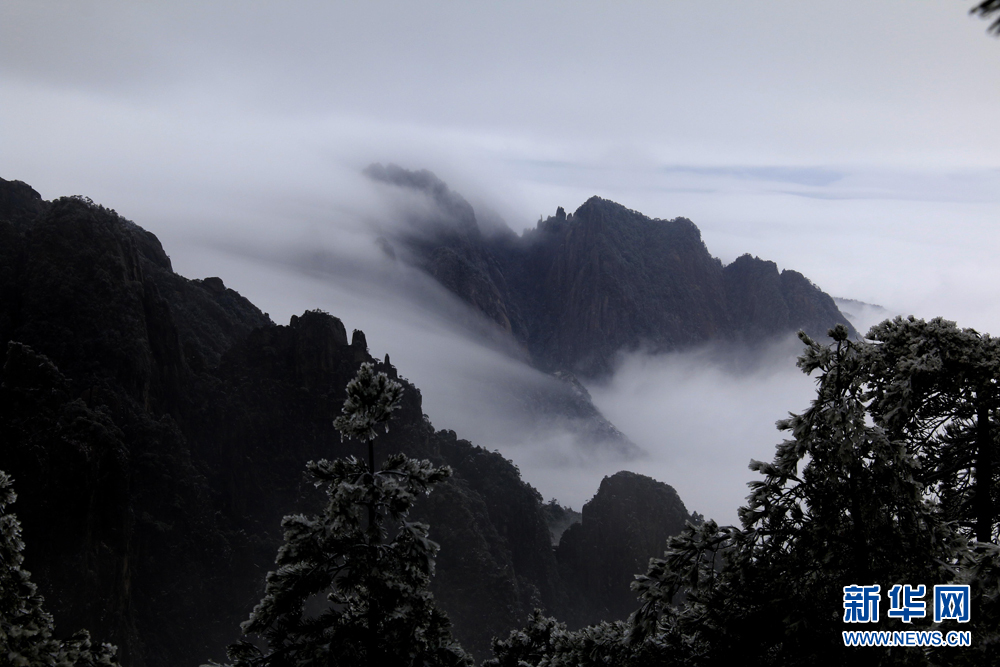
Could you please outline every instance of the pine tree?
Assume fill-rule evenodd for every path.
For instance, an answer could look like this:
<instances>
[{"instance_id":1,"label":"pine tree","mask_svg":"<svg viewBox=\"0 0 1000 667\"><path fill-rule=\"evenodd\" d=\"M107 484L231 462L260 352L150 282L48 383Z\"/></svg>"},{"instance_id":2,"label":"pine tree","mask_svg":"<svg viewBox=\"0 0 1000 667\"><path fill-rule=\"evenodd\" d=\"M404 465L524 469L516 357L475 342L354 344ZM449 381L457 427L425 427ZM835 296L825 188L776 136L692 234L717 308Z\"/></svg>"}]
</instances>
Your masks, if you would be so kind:
<instances>
[{"instance_id":1,"label":"pine tree","mask_svg":"<svg viewBox=\"0 0 1000 667\"><path fill-rule=\"evenodd\" d=\"M64 641L54 638L54 622L52 616L43 609L43 600L27 571L22 568L24 544L22 540L20 523L15 515L7 510L16 499L11 478L0 470L0 664L15 667L109 667L119 664L115 658L116 648L109 644L93 646L88 632L83 629Z\"/></svg>"},{"instance_id":2,"label":"pine tree","mask_svg":"<svg viewBox=\"0 0 1000 667\"><path fill-rule=\"evenodd\" d=\"M873 396L871 411L875 420L885 428L890 437L907 442L911 453L921 464L920 479L940 500L947 517L969 528L980 542L996 541L998 524L996 497L1000 479L997 462L999 430L995 427L996 413L1000 408L1000 341L970 329L960 329L952 322L938 318L928 321L898 317L872 328L869 337L875 343L867 346L869 379Z\"/></svg>"},{"instance_id":3,"label":"pine tree","mask_svg":"<svg viewBox=\"0 0 1000 667\"><path fill-rule=\"evenodd\" d=\"M622 621L611 623L605 622L575 631L568 630L566 625L543 615L541 611L536 609L530 618L526 629L512 631L507 639L493 639L493 658L484 662L482 667L520 667L540 665L547 667L603 667L611 664L617 667L629 667L633 666L655 667L659 664L653 656L636 656L625 640L627 636L626 624Z\"/></svg>"},{"instance_id":4,"label":"pine tree","mask_svg":"<svg viewBox=\"0 0 1000 667\"><path fill-rule=\"evenodd\" d=\"M703 666L731 663L745 665L877 664L881 665L1000 664L1000 548L988 541L976 541L969 526L958 522L971 504L949 501L947 479L970 479L970 470L986 470L974 457L995 443L990 424L996 374L996 351L989 338L942 321L896 321L873 329L874 342L848 340L847 328L839 326L829 332L834 344L827 347L800 334L807 347L798 364L805 373L817 373L817 395L810 408L777 424L791 436L777 447L773 462L751 462L764 479L752 482L748 505L740 509L741 526L719 526L713 521L687 527L632 585L641 603L624 628L607 624L573 632L537 614L527 627L494 644L494 666L580 664ZM894 585L969 584L972 596L972 622L961 626L975 638L972 648L905 648L853 649L843 646L844 619L843 586L876 584L886 592ZM911 630L932 628L932 617L905 625L883 613L880 622L863 629ZM955 498L976 499L975 485L969 484Z\"/></svg>"},{"instance_id":5,"label":"pine tree","mask_svg":"<svg viewBox=\"0 0 1000 667\"><path fill-rule=\"evenodd\" d=\"M368 443L368 462L352 457L331 461L308 462L307 469L317 487L325 488L328 504L319 516L294 515L284 518L285 541L276 558L277 569L267 575L265 595L242 627L244 633L260 637L268 644L266 652L247 640L230 646L229 655L235 667L288 667L308 665L471 665L471 660L452 638L448 618L436 606L428 589L438 546L428 538L428 526L406 520L414 501L448 476L451 470L396 454L388 456L376 472L374 441L399 405L403 387L382 373L375 373L372 364L364 364L347 387L348 398L335 425L342 435Z\"/></svg>"},{"instance_id":6,"label":"pine tree","mask_svg":"<svg viewBox=\"0 0 1000 667\"><path fill-rule=\"evenodd\" d=\"M738 658L745 664L804 665L826 663L927 664L935 652L888 649L867 653L843 647L843 586L880 584L884 591L896 584L926 585L968 583L973 587L974 623L965 627L977 635L978 645L962 654L948 648L947 662L997 660L997 596L1000 591L1000 554L995 545L976 542L947 517L922 480L921 459L916 443L885 427L885 404L871 373L873 356L881 351L871 343L848 341L846 328L832 329L833 346L825 346L802 336L808 347L798 363L806 373L819 372L817 396L809 409L778 424L792 436L778 447L773 463L753 462L751 466L765 477L753 483L748 505L740 510L742 528L720 527L710 521L671 540L665 558L652 560L649 571L633 585L642 603L634 618L633 642L653 641L687 647L680 664L712 664ZM885 617L870 629L927 629L929 619L906 626ZM670 606L680 595L687 598L680 607Z\"/></svg>"},{"instance_id":7,"label":"pine tree","mask_svg":"<svg viewBox=\"0 0 1000 667\"><path fill-rule=\"evenodd\" d=\"M983 18L987 18L1000 12L1000 0L983 0L969 11L970 13L977 14ZM989 31L1000 36L1000 19L995 19L993 23L989 26Z\"/></svg>"}]
</instances>

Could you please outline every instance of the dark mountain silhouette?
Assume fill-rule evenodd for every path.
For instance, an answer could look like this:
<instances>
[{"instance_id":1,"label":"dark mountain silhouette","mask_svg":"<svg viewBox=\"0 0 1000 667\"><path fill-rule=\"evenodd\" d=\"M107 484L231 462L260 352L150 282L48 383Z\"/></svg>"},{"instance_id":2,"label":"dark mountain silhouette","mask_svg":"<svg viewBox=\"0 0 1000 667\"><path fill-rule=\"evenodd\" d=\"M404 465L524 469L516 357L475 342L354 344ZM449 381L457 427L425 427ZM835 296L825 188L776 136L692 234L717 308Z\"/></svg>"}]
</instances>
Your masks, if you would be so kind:
<instances>
[{"instance_id":1,"label":"dark mountain silhouette","mask_svg":"<svg viewBox=\"0 0 1000 667\"><path fill-rule=\"evenodd\" d=\"M592 377L608 374L618 351L644 349L656 352L679 350L710 341L729 341L755 345L801 329L821 337L836 323L850 325L829 296L796 271L778 271L776 264L746 254L727 266L709 254L694 223L682 217L671 220L652 219L611 201L593 197L568 216L562 208L521 236L494 224L489 231L480 230L473 208L429 171L411 172L394 165L373 165L364 172L375 181L422 192L437 206L437 214L409 219L396 241L408 251L405 256L524 345L536 366L546 371L561 370Z\"/></svg>"},{"instance_id":2,"label":"dark mountain silhouette","mask_svg":"<svg viewBox=\"0 0 1000 667\"><path fill-rule=\"evenodd\" d=\"M88 627L97 639L118 644L126 665L194 665L221 656L258 599L282 538L279 523L286 513L315 511L322 500L303 475L306 460L363 453L360 443L342 443L332 424L345 398L344 386L364 361L398 379L391 362L371 358L362 331L349 336L340 319L312 310L280 326L216 277L192 281L177 275L156 236L81 196L46 202L26 184L0 179L0 350L4 356L0 382L0 466L14 477L26 545L26 561L60 627ZM418 513L441 546L434 591L464 645L482 657L492 638L520 625L535 606L564 617L602 613L577 607L593 598L560 572L541 495L523 481L512 462L432 426L422 411L420 390L403 379L405 398L388 434L379 440L380 456L393 450L452 466L456 474L421 503ZM664 545L644 542L656 556ZM651 513L647 532L660 531Z\"/></svg>"},{"instance_id":3,"label":"dark mountain silhouette","mask_svg":"<svg viewBox=\"0 0 1000 667\"><path fill-rule=\"evenodd\" d=\"M636 573L645 572L651 554L660 555L668 538L681 532L686 522L692 519L677 493L671 486L639 474L623 471L603 479L597 494L582 508L582 521L571 525L562 536L556 552L561 572L571 594L578 596L568 618L579 625L592 625L604 620L623 620L636 609L636 599L629 587Z\"/></svg>"}]
</instances>

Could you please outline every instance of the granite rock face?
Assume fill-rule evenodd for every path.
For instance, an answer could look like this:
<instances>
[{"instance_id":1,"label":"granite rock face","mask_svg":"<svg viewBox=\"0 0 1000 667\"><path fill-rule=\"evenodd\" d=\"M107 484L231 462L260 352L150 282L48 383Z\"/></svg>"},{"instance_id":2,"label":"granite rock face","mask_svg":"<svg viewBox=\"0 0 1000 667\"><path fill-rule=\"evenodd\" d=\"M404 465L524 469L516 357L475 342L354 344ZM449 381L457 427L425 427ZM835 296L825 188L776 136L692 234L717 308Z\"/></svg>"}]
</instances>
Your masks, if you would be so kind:
<instances>
[{"instance_id":1,"label":"granite rock face","mask_svg":"<svg viewBox=\"0 0 1000 667\"><path fill-rule=\"evenodd\" d=\"M526 422L537 423L540 428L555 424L573 437L581 452L615 456L628 461L643 452L600 413L570 368L579 369L582 365L552 361L591 355L584 347L599 347L608 359L619 346L614 340L605 340L606 331L585 322L581 326L591 332L581 344L573 335L559 335L566 327L559 323L561 310L569 306L557 289L542 301L530 289L539 265L548 261L546 252L534 252L544 247L546 242L525 244L499 221L493 225L480 223L472 206L429 171L410 172L397 166L373 165L365 170L366 175L378 182L425 195L432 204L400 222L400 237L395 239L404 260L420 267L484 318L486 325L469 329L487 337L497 334L504 339L506 351L548 373L553 381L530 388L512 386L506 396L524 398L523 405L513 406ZM613 328L611 321L619 311L607 312L605 330ZM536 340L544 331L555 332L544 341ZM523 257L525 248L534 248L531 257ZM389 249L394 247L383 239Z\"/></svg>"},{"instance_id":2,"label":"granite rock face","mask_svg":"<svg viewBox=\"0 0 1000 667\"><path fill-rule=\"evenodd\" d=\"M686 218L652 219L612 201L593 196L570 215L561 209L520 236L503 227L480 231L472 207L429 172L410 172L398 167L373 165L366 173L379 182L424 193L439 206L439 216L414 218L403 229L399 243L410 250L410 260L522 344L537 367L547 371L564 370L586 377L599 377L611 372L617 352L643 349L654 352L679 350L715 340L754 345L803 329L811 335L822 336L838 322L850 326L831 298L794 270L778 271L775 263L744 255L726 267L709 253L695 224Z\"/></svg>"}]
</instances>

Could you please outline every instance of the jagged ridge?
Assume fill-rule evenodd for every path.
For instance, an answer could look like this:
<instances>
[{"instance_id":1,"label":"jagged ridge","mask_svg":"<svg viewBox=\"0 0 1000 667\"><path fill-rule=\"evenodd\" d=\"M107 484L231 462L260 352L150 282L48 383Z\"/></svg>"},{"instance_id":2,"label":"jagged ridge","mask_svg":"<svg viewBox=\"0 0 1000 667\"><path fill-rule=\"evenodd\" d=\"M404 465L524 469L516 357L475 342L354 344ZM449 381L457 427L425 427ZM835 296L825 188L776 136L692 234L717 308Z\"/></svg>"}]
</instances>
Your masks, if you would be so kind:
<instances>
[{"instance_id":1,"label":"jagged ridge","mask_svg":"<svg viewBox=\"0 0 1000 667\"><path fill-rule=\"evenodd\" d=\"M425 192L440 208L440 218L411 221L397 240L410 251L410 259L524 345L537 367L550 371L560 369L591 377L608 374L618 352L645 348L655 352L678 350L710 341L736 341L755 345L800 329L821 337L836 323L850 325L831 298L797 271L778 271L776 264L746 254L727 266L710 255L695 224L686 218L652 219L612 201L593 196L568 216L562 208L519 237L508 229L484 233L478 227L472 207L429 172L410 172L393 165L374 165L365 172L376 181Z\"/></svg>"}]
</instances>

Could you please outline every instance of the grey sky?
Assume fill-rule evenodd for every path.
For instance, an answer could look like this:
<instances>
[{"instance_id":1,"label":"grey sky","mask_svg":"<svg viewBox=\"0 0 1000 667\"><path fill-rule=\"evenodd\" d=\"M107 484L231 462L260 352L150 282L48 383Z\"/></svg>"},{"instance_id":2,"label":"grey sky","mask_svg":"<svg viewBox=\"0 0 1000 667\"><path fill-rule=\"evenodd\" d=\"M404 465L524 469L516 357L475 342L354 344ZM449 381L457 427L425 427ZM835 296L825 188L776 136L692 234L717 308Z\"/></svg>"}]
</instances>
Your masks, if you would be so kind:
<instances>
[{"instance_id":1,"label":"grey sky","mask_svg":"<svg viewBox=\"0 0 1000 667\"><path fill-rule=\"evenodd\" d=\"M217 274L281 320L304 307L347 308L346 325L365 326L374 352L388 351L426 370L446 356L421 355L403 344L386 320L321 288L219 251L220 244L277 247L329 245L369 253L364 227L390 210L356 172L373 160L432 170L481 209L491 208L520 230L561 205L571 210L595 193L655 217L689 216L701 229L709 250L727 262L746 251L801 271L830 293L928 317L938 314L1000 335L1000 40L985 35L987 23L968 15L972 0L722 1L680 0L637 2L271 2L207 0L202 2L65 2L6 0L0 6L0 177L25 180L47 197L86 194L160 235L179 272L192 277ZM650 377L683 377L676 364L652 369ZM634 362L617 387L641 386ZM600 394L609 410L616 410L615 396ZM765 425L784 415L760 415ZM420 384L418 372L400 369Z\"/></svg>"}]
</instances>

